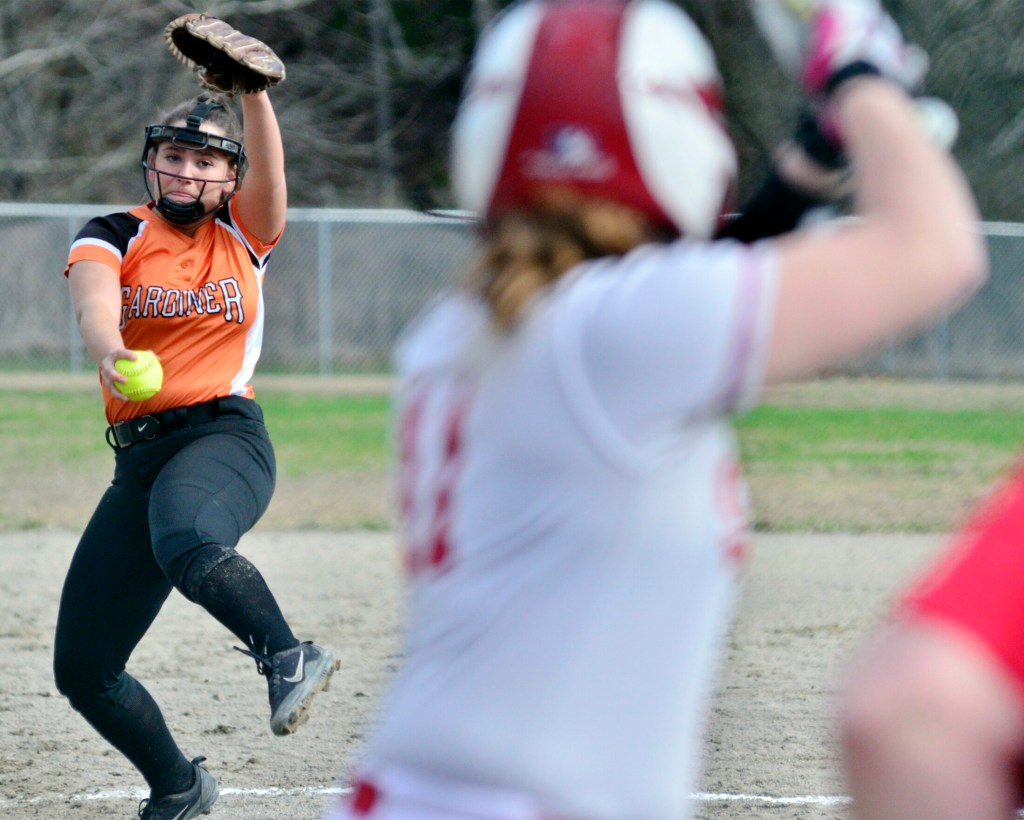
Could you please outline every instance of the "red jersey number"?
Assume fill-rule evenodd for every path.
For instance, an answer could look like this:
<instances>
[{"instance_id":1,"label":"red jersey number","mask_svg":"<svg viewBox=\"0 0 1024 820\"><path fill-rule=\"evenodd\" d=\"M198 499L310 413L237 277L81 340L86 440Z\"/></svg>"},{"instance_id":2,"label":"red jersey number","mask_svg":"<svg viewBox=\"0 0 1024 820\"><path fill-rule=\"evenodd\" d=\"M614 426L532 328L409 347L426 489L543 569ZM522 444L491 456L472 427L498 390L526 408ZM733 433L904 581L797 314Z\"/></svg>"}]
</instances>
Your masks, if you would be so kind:
<instances>
[{"instance_id":1,"label":"red jersey number","mask_svg":"<svg viewBox=\"0 0 1024 820\"><path fill-rule=\"evenodd\" d=\"M451 533L453 490L460 473L462 464L463 427L470 401L468 389L456 389L441 402L441 409L428 413L428 404L433 395L425 388L413 393L400 416L398 424L399 452L399 504L405 537L405 563L407 571L414 575L428 570L437 573L449 570L453 559ZM440 458L422 458L425 449L441 447Z\"/></svg>"}]
</instances>

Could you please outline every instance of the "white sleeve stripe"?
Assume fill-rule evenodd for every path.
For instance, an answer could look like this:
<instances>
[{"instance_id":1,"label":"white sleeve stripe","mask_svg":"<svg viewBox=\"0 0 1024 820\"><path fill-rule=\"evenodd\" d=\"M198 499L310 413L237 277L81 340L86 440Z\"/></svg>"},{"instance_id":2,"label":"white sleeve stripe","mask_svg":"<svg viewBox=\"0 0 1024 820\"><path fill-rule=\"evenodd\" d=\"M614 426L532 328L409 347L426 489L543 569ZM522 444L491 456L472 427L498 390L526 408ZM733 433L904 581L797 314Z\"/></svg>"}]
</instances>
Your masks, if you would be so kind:
<instances>
[{"instance_id":1,"label":"white sleeve stripe","mask_svg":"<svg viewBox=\"0 0 1024 820\"><path fill-rule=\"evenodd\" d=\"M246 238L238 222L236 204L232 199L228 204L229 220L217 219L216 223L231 233L245 248L253 261L254 267L261 271L265 268L270 255L274 248L270 248L262 254L258 254Z\"/></svg>"},{"instance_id":2,"label":"white sleeve stripe","mask_svg":"<svg viewBox=\"0 0 1024 820\"><path fill-rule=\"evenodd\" d=\"M236 226L217 219L217 224L232 234L235 238L247 251L254 263L254 268L261 270L266 264L272 250L267 251L261 255L257 254L249 243L240 229Z\"/></svg>"},{"instance_id":3,"label":"white sleeve stripe","mask_svg":"<svg viewBox=\"0 0 1024 820\"><path fill-rule=\"evenodd\" d=\"M123 255L118 247L106 241L91 237L85 237L76 240L72 244L71 249L73 252L76 248L89 246L101 248L108 251L115 256L119 261L123 262Z\"/></svg>"}]
</instances>

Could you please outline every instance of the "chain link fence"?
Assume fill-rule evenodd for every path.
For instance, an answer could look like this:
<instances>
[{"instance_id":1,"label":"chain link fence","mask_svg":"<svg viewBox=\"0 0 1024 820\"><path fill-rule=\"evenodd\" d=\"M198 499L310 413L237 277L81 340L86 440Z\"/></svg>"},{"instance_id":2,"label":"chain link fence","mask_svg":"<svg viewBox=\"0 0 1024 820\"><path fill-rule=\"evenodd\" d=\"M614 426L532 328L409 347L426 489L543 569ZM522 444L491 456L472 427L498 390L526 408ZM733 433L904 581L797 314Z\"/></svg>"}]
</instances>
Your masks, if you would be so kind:
<instances>
[{"instance_id":1,"label":"chain link fence","mask_svg":"<svg viewBox=\"0 0 1024 820\"><path fill-rule=\"evenodd\" d=\"M474 240L473 226L457 214L430 215L394 210L296 209L289 210L289 226L273 258L265 284L267 315L261 373L343 374L388 372L392 345L403 326L473 258ZM74 322L66 281L62 275L70 242L87 219L123 206L0 204L0 371L39 370L76 373L92 370ZM1023 379L1024 367L1024 224L986 223L982 226L991 252L992 277L971 303L922 333L844 368L838 375L879 375L920 378Z\"/></svg>"}]
</instances>

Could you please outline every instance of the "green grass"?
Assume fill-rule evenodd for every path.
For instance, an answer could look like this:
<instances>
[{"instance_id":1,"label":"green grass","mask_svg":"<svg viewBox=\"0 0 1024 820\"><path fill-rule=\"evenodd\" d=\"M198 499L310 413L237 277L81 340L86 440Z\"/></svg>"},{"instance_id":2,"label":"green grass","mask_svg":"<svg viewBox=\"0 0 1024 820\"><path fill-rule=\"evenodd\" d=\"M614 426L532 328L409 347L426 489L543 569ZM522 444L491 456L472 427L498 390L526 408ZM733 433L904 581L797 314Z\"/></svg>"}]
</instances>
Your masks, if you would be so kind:
<instances>
[{"instance_id":1,"label":"green grass","mask_svg":"<svg viewBox=\"0 0 1024 820\"><path fill-rule=\"evenodd\" d=\"M923 471L940 470L967 452L1006 453L1024 446L1024 412L1000 409L942 411L893 407L873 408L832 408L760 406L736 420L744 457L750 466L759 465L785 472L843 464L874 472L900 463ZM259 398L276 446L294 471L384 469L387 457L388 397L381 396L312 395L262 391ZM98 393L73 391L0 390L0 454L29 466L57 448L64 458L107 450L101 439L104 423Z\"/></svg>"},{"instance_id":2,"label":"green grass","mask_svg":"<svg viewBox=\"0 0 1024 820\"><path fill-rule=\"evenodd\" d=\"M383 478L388 466L388 399L382 396L350 396L299 394L267 391L259 396L275 446L278 464L278 513L308 506L313 512L295 526L381 528L387 525L387 485ZM44 390L0 390L0 530L58 527L81 528L113 473L113 454L104 441L105 422L98 387L86 389ZM300 503L309 497L310 505Z\"/></svg>"},{"instance_id":3,"label":"green grass","mask_svg":"<svg viewBox=\"0 0 1024 820\"><path fill-rule=\"evenodd\" d=\"M788 473L815 468L834 469L841 466L870 473L883 473L896 467L926 474L942 473L965 459L1004 455L1024 446L1024 413L1008 410L928 410L893 407L877 408L819 408L764 406L755 409L737 421L745 461L762 469L770 467Z\"/></svg>"},{"instance_id":4,"label":"green grass","mask_svg":"<svg viewBox=\"0 0 1024 820\"><path fill-rule=\"evenodd\" d=\"M318 472L384 470L387 462L389 406L387 398L375 396L328 396L261 392L259 398L282 468L286 475L297 476Z\"/></svg>"},{"instance_id":5,"label":"green grass","mask_svg":"<svg viewBox=\"0 0 1024 820\"><path fill-rule=\"evenodd\" d=\"M295 395L283 393L268 393L259 397L279 456L295 474L333 469L344 471L385 468L387 448L388 400L384 397ZM98 394L69 391L0 391L0 456L5 464L18 464L29 469L35 464L44 464L57 455L63 464L99 453L110 453L102 438L106 424Z\"/></svg>"},{"instance_id":6,"label":"green grass","mask_svg":"<svg viewBox=\"0 0 1024 820\"><path fill-rule=\"evenodd\" d=\"M917 409L887 406L872 408L767 405L755 409L737 420L742 455L752 491L756 524L760 529L846 531L897 530L924 531L945 529L1012 461L1019 447L1024 450L1024 414L1014 409ZM98 390L0 390L0 528L47 526L50 509L70 504L84 485L87 506L111 477L113 458L103 439L104 423ZM376 500L388 469L389 400L384 396L325 395L264 389L259 396L279 458L279 490L286 481L322 498L343 500L354 485L365 489L364 495ZM351 520L381 522L388 499L380 498L379 506L353 511ZM58 525L81 520L78 508L63 513ZM302 526L337 526L337 519L305 522Z\"/></svg>"},{"instance_id":7,"label":"green grass","mask_svg":"<svg viewBox=\"0 0 1024 820\"><path fill-rule=\"evenodd\" d=\"M786 531L870 532L875 531L929 532L946 531L958 525L974 504L1012 464L1019 448L1024 449L1024 415L1014 409L913 409L902 407L858 408L762 406L739 420L738 429L745 470L750 484L755 528L763 530Z\"/></svg>"},{"instance_id":8,"label":"green grass","mask_svg":"<svg viewBox=\"0 0 1024 820\"><path fill-rule=\"evenodd\" d=\"M103 443L102 435L105 425L97 386L96 394L71 391L14 391L0 390L0 465L15 465L24 470L45 469L54 459L68 466L110 449Z\"/></svg>"}]
</instances>

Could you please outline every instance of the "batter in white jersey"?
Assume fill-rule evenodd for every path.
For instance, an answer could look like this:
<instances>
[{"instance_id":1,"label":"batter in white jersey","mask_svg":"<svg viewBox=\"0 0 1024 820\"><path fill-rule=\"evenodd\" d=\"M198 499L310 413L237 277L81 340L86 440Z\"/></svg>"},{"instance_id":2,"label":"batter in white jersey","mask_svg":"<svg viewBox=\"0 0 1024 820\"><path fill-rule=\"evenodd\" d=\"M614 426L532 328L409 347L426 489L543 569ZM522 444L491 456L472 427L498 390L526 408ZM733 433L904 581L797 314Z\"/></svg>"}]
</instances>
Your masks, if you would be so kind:
<instances>
[{"instance_id":1,"label":"batter in white jersey","mask_svg":"<svg viewBox=\"0 0 1024 820\"><path fill-rule=\"evenodd\" d=\"M545 796L545 808L567 817L677 816L695 779L702 710L744 543L743 503L732 432L722 416L760 380L760 359L773 297L770 254L731 243L719 247L682 242L669 246L646 246L618 261L583 264L540 301L512 339L494 334L484 304L468 298L450 298L428 314L402 348L399 429L401 501L411 585L407 657L367 754L366 766L398 764L456 779L522 789ZM559 793L564 783L576 784L571 796Z\"/></svg>"},{"instance_id":2,"label":"batter in white jersey","mask_svg":"<svg viewBox=\"0 0 1024 820\"><path fill-rule=\"evenodd\" d=\"M903 54L897 30L876 24L880 9L870 0L825 0L822 13L837 15L798 42L810 42L835 122L857 167L862 220L829 233L800 233L751 245L709 239L718 224L736 159L723 129L711 52L687 17L663 1L532 0L507 13L483 41L453 135L455 184L465 206L481 213L487 227L480 259L459 291L435 304L410 330L399 350L395 437L398 499L409 587L404 659L358 761L352 790L329 816L393 820L444 818L678 820L689 815L688 796L698 788L704 724L718 655L745 546L745 499L729 414L753 400L760 386L804 376L934 316L981 281L985 269L968 193L950 160L928 144L893 73L862 58ZM863 54L879 31L894 40Z\"/></svg>"}]
</instances>

